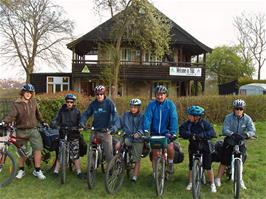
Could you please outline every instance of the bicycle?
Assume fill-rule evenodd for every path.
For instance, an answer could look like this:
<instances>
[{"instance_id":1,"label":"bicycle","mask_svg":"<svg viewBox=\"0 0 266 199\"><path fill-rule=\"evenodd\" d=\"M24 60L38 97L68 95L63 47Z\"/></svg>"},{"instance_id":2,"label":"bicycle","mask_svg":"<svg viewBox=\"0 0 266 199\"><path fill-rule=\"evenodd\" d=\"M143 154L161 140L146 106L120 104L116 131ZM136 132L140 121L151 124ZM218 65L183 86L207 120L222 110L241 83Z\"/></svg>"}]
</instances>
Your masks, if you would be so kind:
<instances>
[{"instance_id":1,"label":"bicycle","mask_svg":"<svg viewBox=\"0 0 266 199\"><path fill-rule=\"evenodd\" d=\"M103 146L101 140L97 135L96 132L106 133L110 133L108 129L103 129L95 130L92 126L91 131L92 134L91 139L91 143L88 154L87 167L87 180L88 188L91 189L95 187L96 181L96 171L99 165L101 165L101 169L104 174L106 169L106 164L105 157L103 151Z\"/></svg>"},{"instance_id":2,"label":"bicycle","mask_svg":"<svg viewBox=\"0 0 266 199\"><path fill-rule=\"evenodd\" d=\"M72 160L70 160L69 153L70 148L70 144L68 140L68 135L74 131L80 131L80 128L76 127L61 127L62 133L63 131L64 137L62 138L60 138L59 143L59 157L58 157L61 169L61 184L65 184L66 180L66 171L67 165L71 171L72 169L72 165L74 164Z\"/></svg>"},{"instance_id":3,"label":"bicycle","mask_svg":"<svg viewBox=\"0 0 266 199\"><path fill-rule=\"evenodd\" d=\"M132 147L126 145L125 140L127 138L133 138L133 135L128 135L122 132L121 136L123 137L120 148L117 150L115 155L110 162L106 170L105 179L105 186L106 190L109 194L113 194L119 191L121 188L124 181L125 174L125 170L126 170L126 174L128 178L129 178L134 169L135 165L132 158ZM147 139L147 137L143 136L137 139Z\"/></svg>"},{"instance_id":4,"label":"bicycle","mask_svg":"<svg viewBox=\"0 0 266 199\"><path fill-rule=\"evenodd\" d=\"M195 149L196 152L193 153L192 158L192 191L193 199L198 199L200 198L200 194L201 184L206 184L206 179L204 174L203 163L202 165L203 160L203 156L202 152L204 144L202 143L206 141L206 139L200 137L195 135L194 135L190 138L194 145Z\"/></svg>"},{"instance_id":5,"label":"bicycle","mask_svg":"<svg viewBox=\"0 0 266 199\"><path fill-rule=\"evenodd\" d=\"M240 197L241 180L243 179L243 155L241 154L240 147L245 145L245 139L256 139L256 136L254 136L250 138L246 136L243 136L239 134L235 133L234 132L231 136L227 136L226 139L226 144L233 149L232 152L231 164L226 168L226 175L232 182L233 180L233 189L234 197L235 199L239 199Z\"/></svg>"},{"instance_id":6,"label":"bicycle","mask_svg":"<svg viewBox=\"0 0 266 199\"><path fill-rule=\"evenodd\" d=\"M165 180L169 179L170 175L171 175L169 171L165 168L168 168L167 154L168 140L171 142L175 140L176 138L177 137L168 138L164 136L152 136L151 135L150 140L151 149L159 149L160 151L160 155L156 159L154 170L155 176L154 175L156 187L156 192L157 196L159 196L163 195L165 186Z\"/></svg>"},{"instance_id":7,"label":"bicycle","mask_svg":"<svg viewBox=\"0 0 266 199\"><path fill-rule=\"evenodd\" d=\"M17 169L14 154L13 156L13 151L8 150L10 145L13 148L16 153L18 157L23 157L26 161L26 165L31 167L33 164L33 158L32 151L31 147L28 151L27 146L19 144L18 141L26 141L29 139L25 138L17 137L15 134L16 130L14 126L10 125L6 125L5 123L0 123L0 128L2 132L2 137L0 137L0 188L1 188L7 185L12 182L12 181L15 177ZM48 159L50 159L50 153L44 150L43 152L42 150L42 160L46 163L48 163Z\"/></svg>"}]
</instances>

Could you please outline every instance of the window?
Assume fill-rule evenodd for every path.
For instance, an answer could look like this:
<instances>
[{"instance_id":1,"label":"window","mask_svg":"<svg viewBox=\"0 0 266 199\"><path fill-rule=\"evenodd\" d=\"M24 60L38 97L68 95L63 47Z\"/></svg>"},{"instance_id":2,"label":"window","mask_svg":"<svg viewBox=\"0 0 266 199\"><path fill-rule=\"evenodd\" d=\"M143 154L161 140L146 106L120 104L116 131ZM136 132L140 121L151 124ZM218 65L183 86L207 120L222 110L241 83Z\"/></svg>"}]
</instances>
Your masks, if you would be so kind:
<instances>
[{"instance_id":1,"label":"window","mask_svg":"<svg viewBox=\"0 0 266 199\"><path fill-rule=\"evenodd\" d=\"M66 91L69 90L69 84L70 78L68 77L54 77L48 76L47 79L47 85L46 87L47 93L53 93L62 91Z\"/></svg>"},{"instance_id":2,"label":"window","mask_svg":"<svg viewBox=\"0 0 266 199\"><path fill-rule=\"evenodd\" d=\"M146 52L144 58L144 62L146 62L146 64L156 65L159 63L157 62L162 62L162 58L157 57L156 54L155 54L151 52Z\"/></svg>"},{"instance_id":3,"label":"window","mask_svg":"<svg viewBox=\"0 0 266 199\"><path fill-rule=\"evenodd\" d=\"M131 61L131 49L123 48L122 51L122 57L121 55L122 61Z\"/></svg>"}]
</instances>

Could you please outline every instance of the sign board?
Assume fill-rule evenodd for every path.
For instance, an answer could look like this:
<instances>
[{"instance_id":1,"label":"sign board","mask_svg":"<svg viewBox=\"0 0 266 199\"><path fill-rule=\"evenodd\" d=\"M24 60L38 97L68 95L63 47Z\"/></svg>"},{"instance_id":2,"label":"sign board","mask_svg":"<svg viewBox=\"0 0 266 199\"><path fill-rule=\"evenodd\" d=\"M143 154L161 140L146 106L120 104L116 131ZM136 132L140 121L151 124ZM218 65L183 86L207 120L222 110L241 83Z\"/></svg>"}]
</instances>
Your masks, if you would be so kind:
<instances>
[{"instance_id":1,"label":"sign board","mask_svg":"<svg viewBox=\"0 0 266 199\"><path fill-rule=\"evenodd\" d=\"M90 73L90 71L87 65L85 65L82 71L82 73Z\"/></svg>"},{"instance_id":2,"label":"sign board","mask_svg":"<svg viewBox=\"0 0 266 199\"><path fill-rule=\"evenodd\" d=\"M202 68L198 68L182 67L170 67L169 72L170 75L175 76L194 76L201 77L202 75Z\"/></svg>"}]
</instances>

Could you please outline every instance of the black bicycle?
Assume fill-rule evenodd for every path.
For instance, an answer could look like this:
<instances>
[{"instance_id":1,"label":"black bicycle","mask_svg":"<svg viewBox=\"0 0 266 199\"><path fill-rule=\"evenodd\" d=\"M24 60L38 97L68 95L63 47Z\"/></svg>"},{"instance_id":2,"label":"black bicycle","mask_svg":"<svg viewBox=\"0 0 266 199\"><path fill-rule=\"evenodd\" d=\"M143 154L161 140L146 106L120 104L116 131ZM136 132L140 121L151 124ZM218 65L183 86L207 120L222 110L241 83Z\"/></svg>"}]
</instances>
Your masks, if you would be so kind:
<instances>
[{"instance_id":1,"label":"black bicycle","mask_svg":"<svg viewBox=\"0 0 266 199\"><path fill-rule=\"evenodd\" d=\"M58 159L60 164L61 172L61 184L65 184L66 180L66 172L68 166L71 171L74 164L72 160L70 160L69 156L70 144L69 146L68 135L70 134L76 133L76 132L81 130L80 129L79 127L61 127L61 131L62 131L64 137L62 138L60 138L59 145L59 155Z\"/></svg>"},{"instance_id":2,"label":"black bicycle","mask_svg":"<svg viewBox=\"0 0 266 199\"><path fill-rule=\"evenodd\" d=\"M96 130L92 127L91 131L92 137L90 146L88 154L87 167L87 180L88 188L91 189L95 187L96 181L96 172L99 165L101 165L101 169L104 174L106 169L106 164L105 157L103 151L103 147L101 139L98 137L96 132L109 133L109 130L107 129Z\"/></svg>"}]
</instances>

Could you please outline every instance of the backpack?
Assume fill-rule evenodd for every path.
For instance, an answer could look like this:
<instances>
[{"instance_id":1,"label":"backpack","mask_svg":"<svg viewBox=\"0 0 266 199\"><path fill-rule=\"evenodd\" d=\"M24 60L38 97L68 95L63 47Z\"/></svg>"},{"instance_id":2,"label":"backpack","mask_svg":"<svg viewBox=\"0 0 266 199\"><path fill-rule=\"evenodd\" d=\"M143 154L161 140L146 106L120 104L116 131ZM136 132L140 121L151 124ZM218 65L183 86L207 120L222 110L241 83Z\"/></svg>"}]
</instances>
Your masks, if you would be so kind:
<instances>
[{"instance_id":1,"label":"backpack","mask_svg":"<svg viewBox=\"0 0 266 199\"><path fill-rule=\"evenodd\" d=\"M43 141L43 147L49 151L56 151L58 149L59 145L59 131L58 129L54 129L46 127L40 127L39 130L40 133Z\"/></svg>"},{"instance_id":2,"label":"backpack","mask_svg":"<svg viewBox=\"0 0 266 199\"><path fill-rule=\"evenodd\" d=\"M174 164L177 164L183 162L184 158L184 152L183 154L182 149L180 143L176 142L172 142L174 143L174 149L175 151L174 158L173 162L174 160Z\"/></svg>"},{"instance_id":3,"label":"backpack","mask_svg":"<svg viewBox=\"0 0 266 199\"><path fill-rule=\"evenodd\" d=\"M212 158L212 162L220 162L221 158L221 153L223 145L223 141L219 140L221 141L217 141L214 146L214 149L211 154Z\"/></svg>"},{"instance_id":4,"label":"backpack","mask_svg":"<svg viewBox=\"0 0 266 199\"><path fill-rule=\"evenodd\" d=\"M79 141L79 156L82 157L87 154L87 143L86 143L82 134L80 134Z\"/></svg>"}]
</instances>

